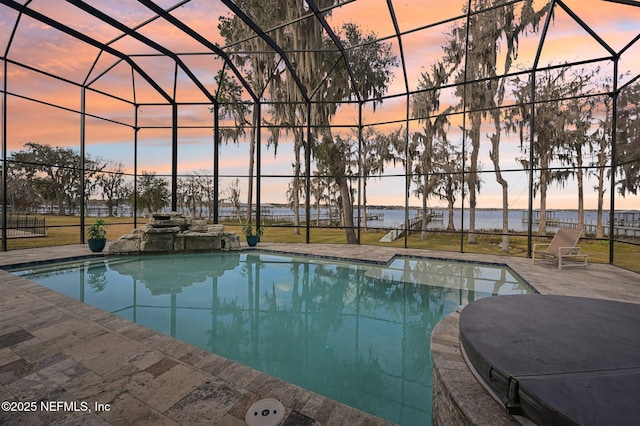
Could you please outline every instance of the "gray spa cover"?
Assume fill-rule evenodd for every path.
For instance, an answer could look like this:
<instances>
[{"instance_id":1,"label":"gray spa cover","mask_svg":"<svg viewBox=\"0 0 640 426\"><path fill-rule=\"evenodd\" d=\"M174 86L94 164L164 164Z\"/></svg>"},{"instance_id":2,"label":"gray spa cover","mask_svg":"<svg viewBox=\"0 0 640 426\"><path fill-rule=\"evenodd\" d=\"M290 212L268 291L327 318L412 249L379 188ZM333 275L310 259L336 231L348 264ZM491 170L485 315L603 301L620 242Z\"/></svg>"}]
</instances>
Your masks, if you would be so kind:
<instances>
[{"instance_id":1,"label":"gray spa cover","mask_svg":"<svg viewBox=\"0 0 640 426\"><path fill-rule=\"evenodd\" d=\"M471 363L485 383L512 414L522 415L539 424L552 425L637 425L640 420L640 305L595 299L548 295L516 295L485 298L470 304L462 310L460 320L461 344Z\"/></svg>"}]
</instances>

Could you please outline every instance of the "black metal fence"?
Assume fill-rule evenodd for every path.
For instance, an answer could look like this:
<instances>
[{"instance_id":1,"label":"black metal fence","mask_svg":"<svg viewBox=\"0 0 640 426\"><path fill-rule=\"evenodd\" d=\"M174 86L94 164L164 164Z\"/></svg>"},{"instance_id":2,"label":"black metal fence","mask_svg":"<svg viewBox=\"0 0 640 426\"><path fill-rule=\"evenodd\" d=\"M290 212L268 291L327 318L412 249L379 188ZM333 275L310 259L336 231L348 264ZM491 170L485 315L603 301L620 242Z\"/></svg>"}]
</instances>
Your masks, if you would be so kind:
<instances>
[{"instance_id":1,"label":"black metal fence","mask_svg":"<svg viewBox=\"0 0 640 426\"><path fill-rule=\"evenodd\" d=\"M45 218L25 215L7 215L7 238L15 238L38 237L46 236L46 229Z\"/></svg>"}]
</instances>

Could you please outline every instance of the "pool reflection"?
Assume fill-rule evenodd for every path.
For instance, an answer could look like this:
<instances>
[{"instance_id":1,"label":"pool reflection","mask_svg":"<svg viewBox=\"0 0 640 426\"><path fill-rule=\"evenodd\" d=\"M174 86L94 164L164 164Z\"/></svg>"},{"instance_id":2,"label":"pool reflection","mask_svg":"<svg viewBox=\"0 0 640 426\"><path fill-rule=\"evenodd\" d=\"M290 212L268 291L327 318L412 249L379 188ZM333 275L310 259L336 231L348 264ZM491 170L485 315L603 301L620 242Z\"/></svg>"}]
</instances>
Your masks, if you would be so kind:
<instances>
[{"instance_id":1,"label":"pool reflection","mask_svg":"<svg viewBox=\"0 0 640 426\"><path fill-rule=\"evenodd\" d=\"M291 258L256 252L209 255L160 256L116 259L79 268L80 290L75 292L82 300L184 341L400 424L429 424L431 417L431 361L429 342L432 328L459 305L487 296L529 292L507 270L464 263L438 262L401 258L386 266L337 262L328 263L304 258ZM56 282L67 282L57 272L45 280L45 274L27 277L56 290Z\"/></svg>"}]
</instances>

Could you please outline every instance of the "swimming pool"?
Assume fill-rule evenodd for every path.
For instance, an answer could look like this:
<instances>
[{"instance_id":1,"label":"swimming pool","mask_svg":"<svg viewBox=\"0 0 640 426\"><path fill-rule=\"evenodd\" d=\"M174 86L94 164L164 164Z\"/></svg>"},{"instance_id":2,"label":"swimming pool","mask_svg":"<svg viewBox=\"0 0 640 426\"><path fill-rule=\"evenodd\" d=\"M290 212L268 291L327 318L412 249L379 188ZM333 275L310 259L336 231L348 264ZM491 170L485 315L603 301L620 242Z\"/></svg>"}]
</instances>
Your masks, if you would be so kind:
<instances>
[{"instance_id":1,"label":"swimming pool","mask_svg":"<svg viewBox=\"0 0 640 426\"><path fill-rule=\"evenodd\" d=\"M156 330L365 411L403 425L428 424L431 419L431 360L429 338L435 324L462 304L493 295L530 293L531 289L508 269L497 266L406 257L397 257L387 265L341 261L252 251L214 254L127 257L67 263L14 272L37 283Z\"/></svg>"}]
</instances>

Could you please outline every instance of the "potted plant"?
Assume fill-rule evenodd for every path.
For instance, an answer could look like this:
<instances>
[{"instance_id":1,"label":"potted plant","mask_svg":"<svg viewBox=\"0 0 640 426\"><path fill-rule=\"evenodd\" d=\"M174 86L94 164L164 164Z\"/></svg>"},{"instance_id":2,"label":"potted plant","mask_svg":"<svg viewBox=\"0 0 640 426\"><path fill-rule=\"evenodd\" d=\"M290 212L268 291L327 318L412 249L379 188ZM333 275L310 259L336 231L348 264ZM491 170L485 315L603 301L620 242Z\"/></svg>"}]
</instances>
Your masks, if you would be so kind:
<instances>
[{"instance_id":1,"label":"potted plant","mask_svg":"<svg viewBox=\"0 0 640 426\"><path fill-rule=\"evenodd\" d=\"M92 252L100 252L104 249L107 240L106 235L106 225L103 219L98 218L87 230L88 238L88 243L89 247Z\"/></svg>"},{"instance_id":2,"label":"potted plant","mask_svg":"<svg viewBox=\"0 0 640 426\"><path fill-rule=\"evenodd\" d=\"M256 233L253 232L253 227L252 223L245 223L242 228L244 234L246 238L247 244L252 247L256 246L258 242L260 237L264 234L264 228L260 227L256 229Z\"/></svg>"}]
</instances>

